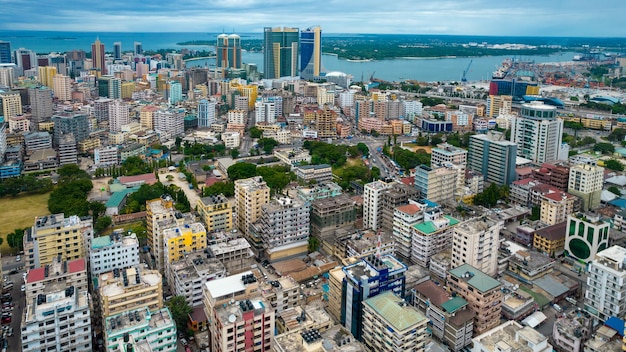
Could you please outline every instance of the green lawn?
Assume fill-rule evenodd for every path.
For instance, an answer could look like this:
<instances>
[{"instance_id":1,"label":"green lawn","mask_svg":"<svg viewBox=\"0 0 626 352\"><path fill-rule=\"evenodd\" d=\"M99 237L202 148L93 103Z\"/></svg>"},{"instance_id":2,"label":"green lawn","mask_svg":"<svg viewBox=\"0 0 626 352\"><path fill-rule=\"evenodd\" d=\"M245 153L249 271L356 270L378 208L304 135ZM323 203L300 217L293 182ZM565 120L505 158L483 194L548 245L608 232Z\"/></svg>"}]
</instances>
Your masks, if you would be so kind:
<instances>
[{"instance_id":1,"label":"green lawn","mask_svg":"<svg viewBox=\"0 0 626 352\"><path fill-rule=\"evenodd\" d=\"M520 289L529 294L530 294L541 309L547 305L548 305L550 301L548 298L541 294L533 291L529 288L520 285Z\"/></svg>"},{"instance_id":2,"label":"green lawn","mask_svg":"<svg viewBox=\"0 0 626 352\"><path fill-rule=\"evenodd\" d=\"M6 235L17 228L25 228L33 225L35 217L49 214L47 204L49 197L49 193L41 194L25 195L14 197L8 197L0 198L0 209L4 209L0 213L0 236L3 240L0 249L2 253L6 253L10 250L6 240Z\"/></svg>"}]
</instances>

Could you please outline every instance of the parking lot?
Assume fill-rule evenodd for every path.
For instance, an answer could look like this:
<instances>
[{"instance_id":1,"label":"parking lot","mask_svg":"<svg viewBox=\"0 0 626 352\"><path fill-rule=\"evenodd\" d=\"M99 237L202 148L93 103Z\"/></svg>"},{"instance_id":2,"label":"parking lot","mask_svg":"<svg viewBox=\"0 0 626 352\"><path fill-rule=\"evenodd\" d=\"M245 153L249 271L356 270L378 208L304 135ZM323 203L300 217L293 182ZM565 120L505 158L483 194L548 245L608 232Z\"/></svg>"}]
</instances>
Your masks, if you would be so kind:
<instances>
[{"instance_id":1,"label":"parking lot","mask_svg":"<svg viewBox=\"0 0 626 352\"><path fill-rule=\"evenodd\" d=\"M14 306L12 311L9 312L12 314L10 323L1 325L4 326L8 326L13 329L13 335L5 337L8 342L7 351L17 351L21 350L21 333L20 326L25 304L25 299L24 292L21 291L21 287L24 283L23 276L24 271L23 257L20 262L16 262L16 256L10 256L8 257L2 257L2 261L3 275L7 277L8 281L13 283L13 286L9 293L10 293Z\"/></svg>"}]
</instances>

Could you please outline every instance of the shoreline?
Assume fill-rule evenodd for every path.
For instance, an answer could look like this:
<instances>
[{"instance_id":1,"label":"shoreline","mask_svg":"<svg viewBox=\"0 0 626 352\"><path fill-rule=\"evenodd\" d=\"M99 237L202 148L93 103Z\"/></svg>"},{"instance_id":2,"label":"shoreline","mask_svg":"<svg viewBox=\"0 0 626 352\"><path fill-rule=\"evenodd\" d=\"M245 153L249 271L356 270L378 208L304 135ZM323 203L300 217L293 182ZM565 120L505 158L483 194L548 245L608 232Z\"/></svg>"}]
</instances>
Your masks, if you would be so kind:
<instances>
[{"instance_id":1,"label":"shoreline","mask_svg":"<svg viewBox=\"0 0 626 352\"><path fill-rule=\"evenodd\" d=\"M210 56L206 57L199 57L191 58L183 60L184 62L200 60L209 59L214 59L217 57L215 56Z\"/></svg>"}]
</instances>

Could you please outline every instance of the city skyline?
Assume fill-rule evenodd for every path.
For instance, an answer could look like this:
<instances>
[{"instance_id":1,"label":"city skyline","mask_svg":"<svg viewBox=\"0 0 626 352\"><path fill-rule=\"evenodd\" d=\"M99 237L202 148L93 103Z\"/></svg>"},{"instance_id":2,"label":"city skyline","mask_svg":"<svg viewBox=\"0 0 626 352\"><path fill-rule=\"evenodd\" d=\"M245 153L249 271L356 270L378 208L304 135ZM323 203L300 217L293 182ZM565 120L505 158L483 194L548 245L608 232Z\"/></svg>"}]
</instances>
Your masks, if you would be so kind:
<instances>
[{"instance_id":1,"label":"city skyline","mask_svg":"<svg viewBox=\"0 0 626 352\"><path fill-rule=\"evenodd\" d=\"M165 7L132 1L111 1L92 4L76 3L69 9L54 0L44 7L34 1L15 2L0 0L5 14L0 30L96 31L125 32L218 32L227 27L239 32L262 32L264 26L288 26L299 27L320 25L326 33L401 33L410 34L491 35L572 36L595 37L626 37L626 27L622 26L617 16L606 16L597 9L610 8L619 13L619 7L613 0L602 0L591 2L580 0L568 1L567 6L557 3L534 0L514 5L491 0L476 0L470 1L450 0L433 3L402 1L391 9L384 3L368 0L359 3L358 9L348 2L322 1L311 3L286 3L273 0L263 2L256 0L224 0L208 3L197 1L185 1ZM322 13L318 9L332 9Z\"/></svg>"}]
</instances>

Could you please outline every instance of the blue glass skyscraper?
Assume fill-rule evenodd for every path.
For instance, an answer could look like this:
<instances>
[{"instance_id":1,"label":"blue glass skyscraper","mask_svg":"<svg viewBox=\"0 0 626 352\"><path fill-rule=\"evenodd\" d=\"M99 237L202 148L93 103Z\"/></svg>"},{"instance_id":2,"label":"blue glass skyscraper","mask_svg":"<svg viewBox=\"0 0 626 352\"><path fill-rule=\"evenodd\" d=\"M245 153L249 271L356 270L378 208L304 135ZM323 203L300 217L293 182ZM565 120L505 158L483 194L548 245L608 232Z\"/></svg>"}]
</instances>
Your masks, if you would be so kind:
<instances>
[{"instance_id":1,"label":"blue glass skyscraper","mask_svg":"<svg viewBox=\"0 0 626 352\"><path fill-rule=\"evenodd\" d=\"M322 53L321 48L321 28L318 26L312 27L302 31L300 37L301 57L300 76L304 79L310 79L320 75L321 67L321 57Z\"/></svg>"},{"instance_id":2,"label":"blue glass skyscraper","mask_svg":"<svg viewBox=\"0 0 626 352\"><path fill-rule=\"evenodd\" d=\"M12 63L10 42L2 41L0 41L0 64L3 64Z\"/></svg>"}]
</instances>

